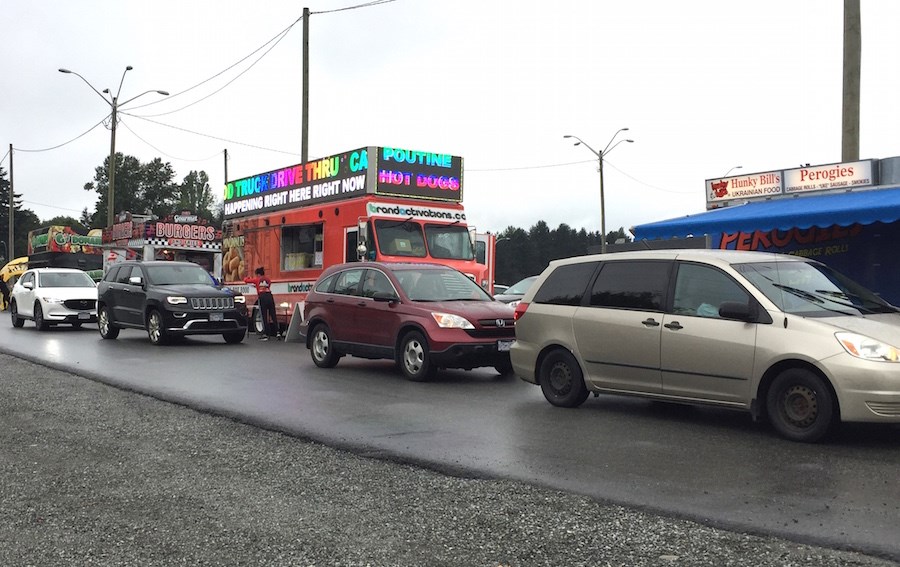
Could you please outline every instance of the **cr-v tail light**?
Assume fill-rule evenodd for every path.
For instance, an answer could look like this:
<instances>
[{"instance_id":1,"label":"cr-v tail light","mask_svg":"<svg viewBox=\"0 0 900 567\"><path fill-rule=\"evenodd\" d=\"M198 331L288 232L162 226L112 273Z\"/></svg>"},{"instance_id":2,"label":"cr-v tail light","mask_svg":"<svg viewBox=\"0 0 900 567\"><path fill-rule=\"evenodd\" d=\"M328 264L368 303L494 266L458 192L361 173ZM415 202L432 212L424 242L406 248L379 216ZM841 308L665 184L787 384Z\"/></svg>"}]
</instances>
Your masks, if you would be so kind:
<instances>
[{"instance_id":1,"label":"cr-v tail light","mask_svg":"<svg viewBox=\"0 0 900 567\"><path fill-rule=\"evenodd\" d=\"M523 317L528 307L528 303L523 302L519 301L515 308L514 315L514 320L517 321Z\"/></svg>"}]
</instances>

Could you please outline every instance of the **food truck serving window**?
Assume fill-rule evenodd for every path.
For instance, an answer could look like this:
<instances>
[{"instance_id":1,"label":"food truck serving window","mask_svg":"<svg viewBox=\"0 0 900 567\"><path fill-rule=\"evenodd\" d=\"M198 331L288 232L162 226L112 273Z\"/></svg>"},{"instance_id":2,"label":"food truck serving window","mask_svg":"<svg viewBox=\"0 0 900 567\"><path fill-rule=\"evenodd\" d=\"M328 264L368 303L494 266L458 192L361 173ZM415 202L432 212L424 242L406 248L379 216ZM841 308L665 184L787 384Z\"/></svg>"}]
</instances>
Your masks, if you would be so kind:
<instances>
[{"instance_id":1,"label":"food truck serving window","mask_svg":"<svg viewBox=\"0 0 900 567\"><path fill-rule=\"evenodd\" d=\"M322 266L323 248L323 223L283 227L281 244L281 271L287 271L299 270Z\"/></svg>"},{"instance_id":2,"label":"food truck serving window","mask_svg":"<svg viewBox=\"0 0 900 567\"><path fill-rule=\"evenodd\" d=\"M405 220L375 220L375 231L379 249L382 254L390 255L416 257L426 257L425 243L421 225L411 219Z\"/></svg>"}]
</instances>

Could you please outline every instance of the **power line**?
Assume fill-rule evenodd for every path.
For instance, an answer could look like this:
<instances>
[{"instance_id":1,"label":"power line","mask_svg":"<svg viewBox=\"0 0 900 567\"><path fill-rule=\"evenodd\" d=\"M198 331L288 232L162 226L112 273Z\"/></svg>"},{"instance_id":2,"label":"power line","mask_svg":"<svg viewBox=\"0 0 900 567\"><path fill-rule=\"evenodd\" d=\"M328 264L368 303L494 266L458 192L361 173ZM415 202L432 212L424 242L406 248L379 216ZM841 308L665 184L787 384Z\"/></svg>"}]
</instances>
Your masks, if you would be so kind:
<instances>
[{"instance_id":1,"label":"power line","mask_svg":"<svg viewBox=\"0 0 900 567\"><path fill-rule=\"evenodd\" d=\"M81 134L70 140L61 144L52 147L40 149L25 149L17 147L13 149L18 152L36 153L54 150L69 144L79 139L87 134L106 121L110 116L109 114L99 122Z\"/></svg>"},{"instance_id":2,"label":"power line","mask_svg":"<svg viewBox=\"0 0 900 567\"><path fill-rule=\"evenodd\" d=\"M388 3L396 1L397 0L373 0L373 1L361 4L330 10L315 12L310 12L310 14L323 14L346 11L362 8L370 7Z\"/></svg>"},{"instance_id":3,"label":"power line","mask_svg":"<svg viewBox=\"0 0 900 567\"><path fill-rule=\"evenodd\" d=\"M295 156L299 156L300 154L285 151L241 142L217 136L206 134L164 123L141 116L125 113L129 116L162 126L196 135L247 147L289 155Z\"/></svg>"},{"instance_id":4,"label":"power line","mask_svg":"<svg viewBox=\"0 0 900 567\"><path fill-rule=\"evenodd\" d=\"M246 56L220 72L205 80L189 88L168 97L168 98L155 101L142 105L130 108L131 111L168 101L180 95L188 92L220 76L246 60L274 41L275 43L264 52L248 67L218 89L207 95L180 108L167 112L157 114L139 115L142 117L157 117L175 113L190 107L209 98L225 89L255 66L282 41L296 24L303 19L302 16L287 28Z\"/></svg>"},{"instance_id":5,"label":"power line","mask_svg":"<svg viewBox=\"0 0 900 567\"><path fill-rule=\"evenodd\" d=\"M168 158L180 161L195 162L202 162L207 161L217 156L223 152L220 150L208 157L199 159L192 159L173 156L163 151L139 135L127 124L123 121L120 121L120 125L123 126L133 135L139 140L157 152Z\"/></svg>"}]
</instances>

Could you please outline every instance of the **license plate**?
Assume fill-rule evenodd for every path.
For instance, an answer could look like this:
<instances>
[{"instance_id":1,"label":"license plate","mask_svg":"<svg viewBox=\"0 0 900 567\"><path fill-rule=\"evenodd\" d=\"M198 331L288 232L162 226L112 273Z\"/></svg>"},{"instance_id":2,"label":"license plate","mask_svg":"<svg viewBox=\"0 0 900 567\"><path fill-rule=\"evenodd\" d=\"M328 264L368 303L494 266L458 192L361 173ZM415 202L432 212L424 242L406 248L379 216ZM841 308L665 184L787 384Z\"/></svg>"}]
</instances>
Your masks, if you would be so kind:
<instances>
[{"instance_id":1,"label":"license plate","mask_svg":"<svg viewBox=\"0 0 900 567\"><path fill-rule=\"evenodd\" d=\"M210 321L223 321L224 317L224 313L210 313L209 318Z\"/></svg>"},{"instance_id":2,"label":"license plate","mask_svg":"<svg viewBox=\"0 0 900 567\"><path fill-rule=\"evenodd\" d=\"M89 320L90 318L90 313L83 312L79 312L77 316L78 320Z\"/></svg>"},{"instance_id":3,"label":"license plate","mask_svg":"<svg viewBox=\"0 0 900 567\"><path fill-rule=\"evenodd\" d=\"M497 348L499 352L505 352L509 351L514 341L512 340L499 340L497 344Z\"/></svg>"}]
</instances>

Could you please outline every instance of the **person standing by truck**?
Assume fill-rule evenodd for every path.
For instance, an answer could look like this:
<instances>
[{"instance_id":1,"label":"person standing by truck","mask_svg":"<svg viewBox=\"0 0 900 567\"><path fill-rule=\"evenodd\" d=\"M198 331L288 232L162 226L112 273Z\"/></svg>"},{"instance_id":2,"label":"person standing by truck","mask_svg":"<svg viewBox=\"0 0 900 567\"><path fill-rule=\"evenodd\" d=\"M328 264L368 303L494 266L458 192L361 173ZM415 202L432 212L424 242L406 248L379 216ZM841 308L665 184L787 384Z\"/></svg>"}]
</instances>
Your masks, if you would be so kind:
<instances>
[{"instance_id":1,"label":"person standing by truck","mask_svg":"<svg viewBox=\"0 0 900 567\"><path fill-rule=\"evenodd\" d=\"M262 318L264 335L260 340L267 341L271 337L277 336L278 325L274 300L271 290L271 279L265 275L264 267L258 267L255 271L256 277L247 277L244 279L245 283L252 284L256 287L258 296L257 304Z\"/></svg>"}]
</instances>

